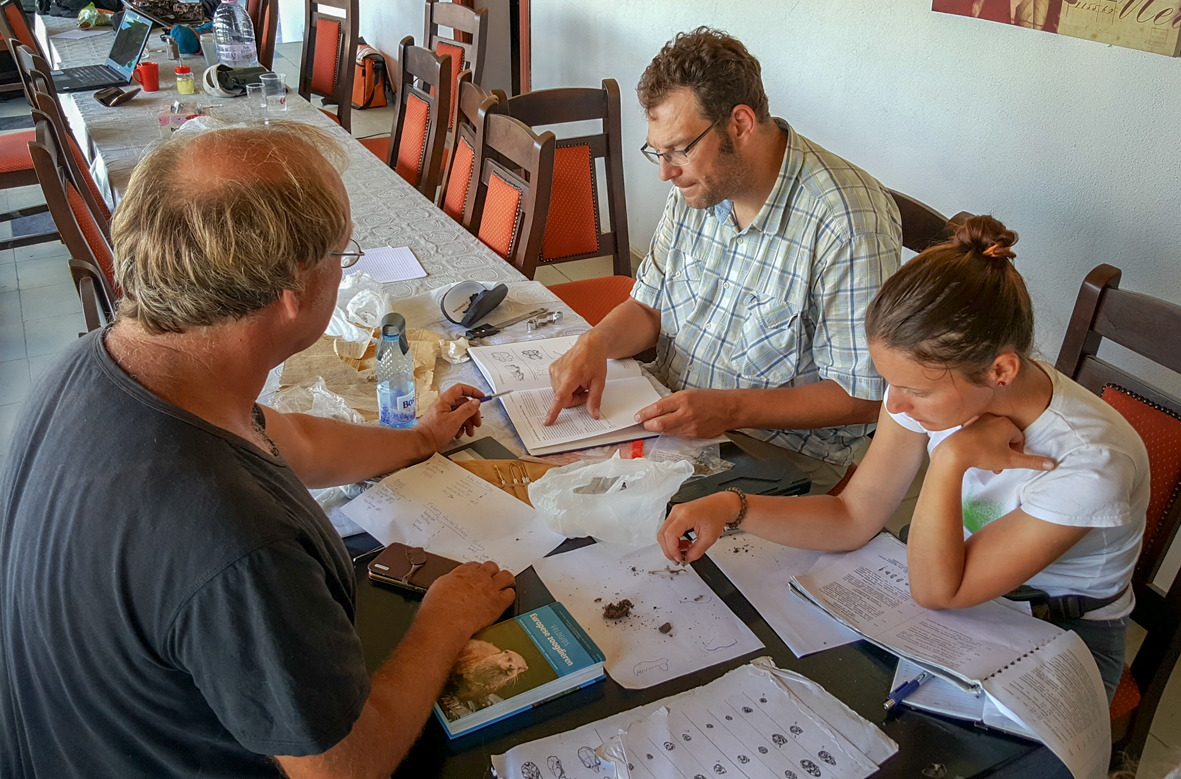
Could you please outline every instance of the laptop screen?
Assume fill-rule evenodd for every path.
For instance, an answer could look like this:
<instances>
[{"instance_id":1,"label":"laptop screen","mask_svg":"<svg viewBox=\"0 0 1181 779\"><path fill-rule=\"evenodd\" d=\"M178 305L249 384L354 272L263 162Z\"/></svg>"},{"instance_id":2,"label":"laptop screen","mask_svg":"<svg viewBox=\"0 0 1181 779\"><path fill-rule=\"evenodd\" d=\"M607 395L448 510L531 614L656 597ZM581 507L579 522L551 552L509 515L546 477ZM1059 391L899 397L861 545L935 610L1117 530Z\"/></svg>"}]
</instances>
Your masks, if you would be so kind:
<instances>
[{"instance_id":1,"label":"laptop screen","mask_svg":"<svg viewBox=\"0 0 1181 779\"><path fill-rule=\"evenodd\" d=\"M129 79L138 62L151 29L151 21L131 10L126 9L116 35L106 64Z\"/></svg>"}]
</instances>

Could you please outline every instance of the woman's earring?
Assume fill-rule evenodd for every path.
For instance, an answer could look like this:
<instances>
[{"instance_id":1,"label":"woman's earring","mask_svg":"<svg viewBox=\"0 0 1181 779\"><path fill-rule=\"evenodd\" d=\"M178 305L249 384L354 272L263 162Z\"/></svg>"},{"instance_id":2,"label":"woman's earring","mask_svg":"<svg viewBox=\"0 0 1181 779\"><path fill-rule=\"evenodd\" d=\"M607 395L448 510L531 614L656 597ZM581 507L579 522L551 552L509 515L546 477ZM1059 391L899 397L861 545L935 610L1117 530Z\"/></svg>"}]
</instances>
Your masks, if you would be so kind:
<instances>
[{"instance_id":1,"label":"woman's earring","mask_svg":"<svg viewBox=\"0 0 1181 779\"><path fill-rule=\"evenodd\" d=\"M1002 380L1000 380L997 382L998 386L1005 386L1005 382Z\"/></svg>"}]
</instances>

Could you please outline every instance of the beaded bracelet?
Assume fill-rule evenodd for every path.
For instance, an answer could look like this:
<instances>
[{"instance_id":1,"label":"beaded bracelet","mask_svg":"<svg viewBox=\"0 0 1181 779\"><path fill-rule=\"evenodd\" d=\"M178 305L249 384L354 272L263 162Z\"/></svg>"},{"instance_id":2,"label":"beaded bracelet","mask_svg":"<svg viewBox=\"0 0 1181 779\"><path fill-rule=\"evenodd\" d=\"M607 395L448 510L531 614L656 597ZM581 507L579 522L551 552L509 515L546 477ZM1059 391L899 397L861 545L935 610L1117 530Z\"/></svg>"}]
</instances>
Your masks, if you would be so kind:
<instances>
[{"instance_id":1,"label":"beaded bracelet","mask_svg":"<svg viewBox=\"0 0 1181 779\"><path fill-rule=\"evenodd\" d=\"M746 494L743 490L735 487L725 489L738 495L741 503L740 509L736 517L732 521L725 523L725 529L730 530L737 529L740 524L744 519L747 513L748 506Z\"/></svg>"}]
</instances>

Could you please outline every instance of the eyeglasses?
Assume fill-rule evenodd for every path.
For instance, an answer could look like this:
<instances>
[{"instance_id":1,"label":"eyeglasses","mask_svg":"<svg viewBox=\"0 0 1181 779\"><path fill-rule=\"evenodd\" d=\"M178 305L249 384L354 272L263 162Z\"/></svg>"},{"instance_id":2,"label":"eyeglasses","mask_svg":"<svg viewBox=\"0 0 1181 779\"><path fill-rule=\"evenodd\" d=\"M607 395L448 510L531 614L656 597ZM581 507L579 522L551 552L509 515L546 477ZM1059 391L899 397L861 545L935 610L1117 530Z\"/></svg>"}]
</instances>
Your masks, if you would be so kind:
<instances>
[{"instance_id":1,"label":"eyeglasses","mask_svg":"<svg viewBox=\"0 0 1181 779\"><path fill-rule=\"evenodd\" d=\"M350 239L349 243L350 251L338 252L330 252L328 256L340 257L342 268L347 268L356 264L361 257L365 256L365 252L360 247L355 239Z\"/></svg>"},{"instance_id":2,"label":"eyeglasses","mask_svg":"<svg viewBox=\"0 0 1181 779\"><path fill-rule=\"evenodd\" d=\"M650 162L659 165L662 158L671 165L679 167L689 162L689 152L712 130L717 126L717 121L711 125L684 148L679 150L673 150L663 153L655 151L647 142L639 149Z\"/></svg>"}]
</instances>

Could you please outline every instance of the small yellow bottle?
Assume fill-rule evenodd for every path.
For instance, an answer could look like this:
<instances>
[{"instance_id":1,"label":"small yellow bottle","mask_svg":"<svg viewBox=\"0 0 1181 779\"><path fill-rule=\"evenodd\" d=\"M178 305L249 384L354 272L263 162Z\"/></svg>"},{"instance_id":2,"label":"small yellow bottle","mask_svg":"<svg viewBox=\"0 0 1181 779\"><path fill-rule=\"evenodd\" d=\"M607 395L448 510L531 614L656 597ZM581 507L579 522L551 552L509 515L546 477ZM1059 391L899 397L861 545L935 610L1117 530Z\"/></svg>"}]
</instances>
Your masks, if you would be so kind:
<instances>
[{"instance_id":1,"label":"small yellow bottle","mask_svg":"<svg viewBox=\"0 0 1181 779\"><path fill-rule=\"evenodd\" d=\"M178 92L183 95L188 95L195 94L196 88L194 77L189 66L185 65L180 65L175 68L176 82L176 87Z\"/></svg>"}]
</instances>

